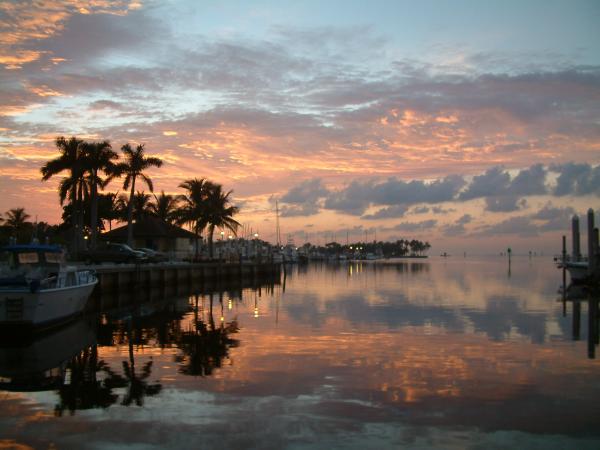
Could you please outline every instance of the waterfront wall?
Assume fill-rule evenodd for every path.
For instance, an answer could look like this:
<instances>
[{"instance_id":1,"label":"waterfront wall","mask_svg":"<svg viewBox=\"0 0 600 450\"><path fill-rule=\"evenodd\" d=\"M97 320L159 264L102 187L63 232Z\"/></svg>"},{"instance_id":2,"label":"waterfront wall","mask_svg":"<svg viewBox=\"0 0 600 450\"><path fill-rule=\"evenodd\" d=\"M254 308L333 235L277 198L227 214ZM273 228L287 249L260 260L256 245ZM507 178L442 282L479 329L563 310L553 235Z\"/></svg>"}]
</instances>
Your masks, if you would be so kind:
<instances>
[{"instance_id":1,"label":"waterfront wall","mask_svg":"<svg viewBox=\"0 0 600 450\"><path fill-rule=\"evenodd\" d=\"M226 289L242 286L250 287L262 284L279 284L281 268L280 264L266 263L229 263L214 262L210 263L174 263L129 265L125 264L117 265L101 265L92 267L100 280L93 295L104 295L117 292L130 291L145 291L173 286L193 287L202 290L218 287Z\"/></svg>"}]
</instances>

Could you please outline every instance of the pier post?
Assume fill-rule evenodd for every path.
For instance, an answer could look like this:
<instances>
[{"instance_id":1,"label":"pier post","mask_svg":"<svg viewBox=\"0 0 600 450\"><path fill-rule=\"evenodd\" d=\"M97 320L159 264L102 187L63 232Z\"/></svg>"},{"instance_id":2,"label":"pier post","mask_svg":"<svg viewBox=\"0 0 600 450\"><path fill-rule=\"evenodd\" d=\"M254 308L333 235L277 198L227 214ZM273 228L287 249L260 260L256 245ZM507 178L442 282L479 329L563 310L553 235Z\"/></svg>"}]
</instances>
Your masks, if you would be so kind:
<instances>
[{"instance_id":1,"label":"pier post","mask_svg":"<svg viewBox=\"0 0 600 450\"><path fill-rule=\"evenodd\" d=\"M581 302L578 300L573 300L573 309L572 330L572 334L573 340L577 341L580 340L581 318Z\"/></svg>"},{"instance_id":2,"label":"pier post","mask_svg":"<svg viewBox=\"0 0 600 450\"><path fill-rule=\"evenodd\" d=\"M594 273L595 269L595 258L594 235L594 211L590 208L587 213L588 237L588 273L590 274Z\"/></svg>"},{"instance_id":3,"label":"pier post","mask_svg":"<svg viewBox=\"0 0 600 450\"><path fill-rule=\"evenodd\" d=\"M580 261L581 257L580 238L579 217L575 214L572 219L572 257L573 261Z\"/></svg>"},{"instance_id":4,"label":"pier post","mask_svg":"<svg viewBox=\"0 0 600 450\"><path fill-rule=\"evenodd\" d=\"M566 247L566 237L564 234L562 237L562 272L563 294L563 301L567 300L566 299L566 260L567 256Z\"/></svg>"}]
</instances>

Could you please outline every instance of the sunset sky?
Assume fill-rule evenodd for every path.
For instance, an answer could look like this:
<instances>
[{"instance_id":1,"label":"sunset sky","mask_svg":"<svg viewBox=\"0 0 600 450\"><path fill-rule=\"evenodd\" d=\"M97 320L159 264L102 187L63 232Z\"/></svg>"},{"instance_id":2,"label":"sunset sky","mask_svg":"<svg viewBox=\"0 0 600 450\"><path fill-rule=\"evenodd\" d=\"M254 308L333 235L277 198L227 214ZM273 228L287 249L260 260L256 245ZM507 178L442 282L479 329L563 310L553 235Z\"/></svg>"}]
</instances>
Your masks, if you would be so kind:
<instances>
[{"instance_id":1,"label":"sunset sky","mask_svg":"<svg viewBox=\"0 0 600 450\"><path fill-rule=\"evenodd\" d=\"M351 240L416 238L430 241L434 252L497 252L511 245L516 252L560 250L560 235L568 232L570 215L600 206L600 1L297 1L53 1L1 1L0 10L0 212L22 206L34 217L56 224L62 213L56 188L60 177L42 183L39 168L57 154L53 141L58 136L76 136L90 140L109 140L117 151L124 143L145 143L147 152L165 159L164 167L149 171L158 192L182 193L178 186L185 178L204 177L225 185L242 211L238 220L258 231L264 240L275 240L275 198L280 202L282 236L291 234L296 244ZM107 190L123 190L117 180Z\"/></svg>"}]
</instances>

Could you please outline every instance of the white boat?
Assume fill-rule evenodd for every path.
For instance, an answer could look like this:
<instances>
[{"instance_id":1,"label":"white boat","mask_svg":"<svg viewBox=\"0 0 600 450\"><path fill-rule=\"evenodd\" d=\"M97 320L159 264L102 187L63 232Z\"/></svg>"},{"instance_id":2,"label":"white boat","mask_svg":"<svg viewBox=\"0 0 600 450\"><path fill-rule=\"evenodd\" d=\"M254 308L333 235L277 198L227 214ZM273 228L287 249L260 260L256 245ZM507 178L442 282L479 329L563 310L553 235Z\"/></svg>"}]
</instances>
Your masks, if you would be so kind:
<instances>
[{"instance_id":1,"label":"white boat","mask_svg":"<svg viewBox=\"0 0 600 450\"><path fill-rule=\"evenodd\" d=\"M79 270L75 267L64 265L62 250L57 246L33 244L28 245L11 245L1 249L0 266L0 331L9 327L45 327L60 323L74 317L82 312L98 280L91 270Z\"/></svg>"},{"instance_id":2,"label":"white boat","mask_svg":"<svg viewBox=\"0 0 600 450\"><path fill-rule=\"evenodd\" d=\"M573 282L577 282L585 280L589 276L588 267L588 261L581 261L577 262L573 261L565 261L564 265L570 276ZM559 269L563 267L563 264L561 261L558 265Z\"/></svg>"}]
</instances>

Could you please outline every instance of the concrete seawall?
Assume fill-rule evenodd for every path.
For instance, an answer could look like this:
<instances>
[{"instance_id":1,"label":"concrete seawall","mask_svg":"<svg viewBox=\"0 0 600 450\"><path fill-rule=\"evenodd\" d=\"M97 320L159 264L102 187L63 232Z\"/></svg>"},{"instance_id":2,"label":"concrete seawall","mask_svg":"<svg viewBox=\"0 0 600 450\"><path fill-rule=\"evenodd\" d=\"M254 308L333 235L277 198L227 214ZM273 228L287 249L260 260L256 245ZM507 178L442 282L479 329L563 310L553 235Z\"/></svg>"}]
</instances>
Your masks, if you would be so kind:
<instances>
[{"instance_id":1,"label":"concrete seawall","mask_svg":"<svg viewBox=\"0 0 600 450\"><path fill-rule=\"evenodd\" d=\"M87 268L95 270L99 279L99 283L91 296L86 310L99 312L121 307L137 305L182 296L228 292L241 294L243 289L268 290L281 283L281 265L270 263L215 263L164 263L135 265L131 264L119 264L88 266L82 266L81 269Z\"/></svg>"}]
</instances>

